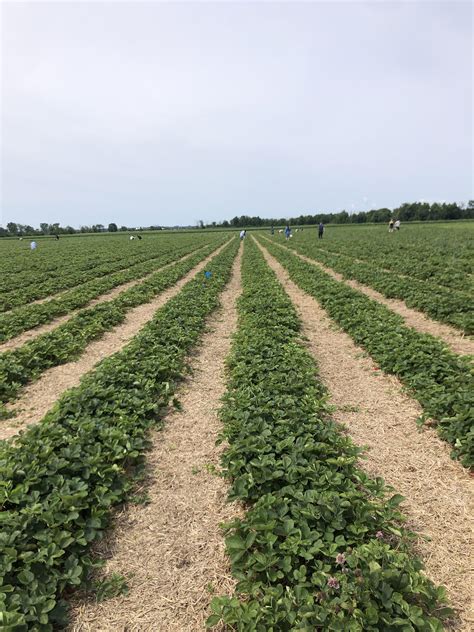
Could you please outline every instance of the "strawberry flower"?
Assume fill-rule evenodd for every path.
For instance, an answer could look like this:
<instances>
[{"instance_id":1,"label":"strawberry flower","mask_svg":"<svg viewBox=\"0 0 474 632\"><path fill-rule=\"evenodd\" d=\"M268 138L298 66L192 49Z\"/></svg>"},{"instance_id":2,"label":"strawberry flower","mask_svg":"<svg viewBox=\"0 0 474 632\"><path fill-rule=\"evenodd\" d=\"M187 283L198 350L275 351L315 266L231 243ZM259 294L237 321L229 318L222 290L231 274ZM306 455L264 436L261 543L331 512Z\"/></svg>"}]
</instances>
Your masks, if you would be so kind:
<instances>
[{"instance_id":1,"label":"strawberry flower","mask_svg":"<svg viewBox=\"0 0 474 632\"><path fill-rule=\"evenodd\" d=\"M339 583L337 579L338 578L330 577L328 580L327 584L329 588L338 589L339 587Z\"/></svg>"}]
</instances>

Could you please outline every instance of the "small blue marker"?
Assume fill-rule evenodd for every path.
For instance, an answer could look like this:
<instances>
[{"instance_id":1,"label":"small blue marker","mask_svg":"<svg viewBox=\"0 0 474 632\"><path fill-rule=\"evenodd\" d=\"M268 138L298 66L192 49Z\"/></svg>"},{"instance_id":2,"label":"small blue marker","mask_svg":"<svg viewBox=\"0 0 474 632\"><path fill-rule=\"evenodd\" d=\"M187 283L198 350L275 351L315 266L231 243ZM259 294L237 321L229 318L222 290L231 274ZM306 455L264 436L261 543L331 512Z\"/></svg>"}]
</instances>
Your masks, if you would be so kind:
<instances>
[{"instance_id":1,"label":"small blue marker","mask_svg":"<svg viewBox=\"0 0 474 632\"><path fill-rule=\"evenodd\" d=\"M212 274L213 273L209 271L205 271L205 273L204 273L206 278L208 279L211 278Z\"/></svg>"}]
</instances>

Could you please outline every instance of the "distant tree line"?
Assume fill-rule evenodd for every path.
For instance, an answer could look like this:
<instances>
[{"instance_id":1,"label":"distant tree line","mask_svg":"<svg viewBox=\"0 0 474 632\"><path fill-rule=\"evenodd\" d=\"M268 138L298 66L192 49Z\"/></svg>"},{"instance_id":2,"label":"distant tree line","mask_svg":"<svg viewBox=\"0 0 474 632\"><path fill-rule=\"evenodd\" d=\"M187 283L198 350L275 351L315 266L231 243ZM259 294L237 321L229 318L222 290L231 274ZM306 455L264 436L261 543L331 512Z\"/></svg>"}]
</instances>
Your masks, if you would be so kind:
<instances>
[{"instance_id":1,"label":"distant tree line","mask_svg":"<svg viewBox=\"0 0 474 632\"><path fill-rule=\"evenodd\" d=\"M106 226L101 224L97 224L89 226L82 226L79 228L74 228L70 226L63 227L58 223L49 224L44 222L40 223L39 228L31 227L33 226L12 222L6 224L6 228L0 227L0 237L23 236L49 236L84 233L121 232L135 231L133 227L122 226L118 227L116 223L110 223ZM161 226L149 226L140 230L161 230Z\"/></svg>"},{"instance_id":2,"label":"distant tree line","mask_svg":"<svg viewBox=\"0 0 474 632\"><path fill-rule=\"evenodd\" d=\"M383 208L349 214L346 210L337 213L321 212L313 214L302 214L296 217L287 218L265 218L243 215L221 223L214 222L205 227L221 227L225 228L252 227L290 224L295 226L324 223L341 224L387 223L392 219L398 219L403 222L416 221L430 221L474 219L474 200L470 200L467 205L455 203L435 203L431 204L424 202L405 203L396 209Z\"/></svg>"},{"instance_id":3,"label":"distant tree line","mask_svg":"<svg viewBox=\"0 0 474 632\"><path fill-rule=\"evenodd\" d=\"M223 228L262 227L274 225L284 225L288 223L295 226L323 223L342 224L387 223L392 218L403 222L416 221L432 221L474 219L474 200L470 200L467 204L459 203L431 203L423 202L405 203L396 209L383 208L349 214L346 210L337 213L327 212L321 212L313 214L302 214L296 217L270 218L261 218L257 216L240 215L228 220L206 224L200 219L197 224L197 228ZM82 226L77 229L70 226L63 227L58 223L49 224L44 222L40 223L39 228L10 221L5 228L0 227L0 237L54 235L83 233L124 232L135 230L135 228L124 226L118 227L116 223L109 223L108 226L97 224L90 226ZM161 230L162 226L156 225L147 227L140 227L141 230Z\"/></svg>"}]
</instances>

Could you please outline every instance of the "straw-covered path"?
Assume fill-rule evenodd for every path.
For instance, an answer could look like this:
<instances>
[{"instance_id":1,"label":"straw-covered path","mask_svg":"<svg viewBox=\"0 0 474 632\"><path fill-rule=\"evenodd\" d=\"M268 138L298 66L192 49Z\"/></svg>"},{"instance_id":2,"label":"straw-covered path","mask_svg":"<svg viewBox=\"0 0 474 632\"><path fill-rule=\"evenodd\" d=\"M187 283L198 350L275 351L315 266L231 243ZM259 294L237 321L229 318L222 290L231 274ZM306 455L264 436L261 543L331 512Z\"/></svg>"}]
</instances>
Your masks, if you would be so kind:
<instances>
[{"instance_id":1,"label":"straw-covered path","mask_svg":"<svg viewBox=\"0 0 474 632\"><path fill-rule=\"evenodd\" d=\"M319 247L319 243L317 249L330 255L334 255L338 256L349 257L353 262L367 265L373 263L370 260L357 258L345 252L340 252ZM421 280L419 277L413 277L399 271L389 268L381 267L377 268L384 272L395 275L400 278L410 280L414 278ZM427 281L431 287L432 286L437 287L443 290L450 286L441 284L431 278ZM473 275L470 273L466 273L468 277L472 279ZM468 293L469 295L469 290L463 290L467 297ZM459 288L457 291L460 292Z\"/></svg>"},{"instance_id":2,"label":"straw-covered path","mask_svg":"<svg viewBox=\"0 0 474 632\"><path fill-rule=\"evenodd\" d=\"M419 537L416 546L424 561L427 573L436 583L445 585L452 605L459 610L461 621L458 629L468 632L474 623L472 608L472 542L470 518L472 514L474 483L467 470L449 457L450 447L431 429L418 430L416 420L421 412L419 404L404 393L402 385L395 377L383 374L362 349L356 345L348 335L336 327L316 300L297 287L291 280L286 271L266 250L262 249L269 264L285 287L301 318L309 349L316 359L322 381L326 386L337 409L334 415L335 420L344 424L356 444L369 447L365 458L360 464L372 475L381 477L406 499L402 506L412 528L430 538L429 542Z\"/></svg>"},{"instance_id":3,"label":"straw-covered path","mask_svg":"<svg viewBox=\"0 0 474 632\"><path fill-rule=\"evenodd\" d=\"M90 308L107 301L113 300L123 292L137 285L142 283L155 274L175 265L185 260L196 253L197 249L179 259L163 266L157 268L152 272L131 281L120 284L111 290L90 301L81 308L75 309L62 316L56 318L47 323L32 328L7 341L0 344L0 353L16 349L41 335L49 332L67 322L80 311Z\"/></svg>"},{"instance_id":4,"label":"straw-covered path","mask_svg":"<svg viewBox=\"0 0 474 632\"><path fill-rule=\"evenodd\" d=\"M343 275L315 260L299 253L277 242L272 242L279 246L288 250L293 254L310 264L315 265L335 279L361 292L370 298L383 304L391 310L401 316L404 320L407 326L411 327L420 332L430 334L439 338L454 352L463 355L474 355L474 340L466 337L459 331L455 328L443 323L434 320L422 312L408 307L402 300L392 299L386 297L374 289L362 284L358 281L344 278ZM270 241L267 237L263 238Z\"/></svg>"},{"instance_id":5,"label":"straw-covered path","mask_svg":"<svg viewBox=\"0 0 474 632\"><path fill-rule=\"evenodd\" d=\"M121 350L139 331L147 322L153 318L155 312L180 291L185 284L206 267L209 261L230 242L226 242L197 265L185 275L173 286L160 293L150 302L129 310L123 323L107 332L99 339L90 343L84 350L78 360L59 365L45 371L38 380L27 386L23 389L19 398L6 406L15 416L0 423L0 439L9 439L28 426L39 422L49 410L64 391L78 385L82 376L94 368L96 364L105 358Z\"/></svg>"},{"instance_id":6,"label":"straw-covered path","mask_svg":"<svg viewBox=\"0 0 474 632\"><path fill-rule=\"evenodd\" d=\"M226 502L227 486L223 479L215 474L214 468L219 468L222 448L215 445L221 426L217 415L225 388L225 359L230 350L231 338L237 323L236 300L241 291L240 268L240 252L234 264L231 280L221 295L221 307L209 320L209 330L204 334L200 347L191 359L192 375L180 388L179 399L183 408L166 416L164 429L152 433L152 448L147 457L149 480L145 488L151 502L145 506L129 506L115 519L115 527L99 552L108 559L104 573L120 573L128 579L129 594L100 603L74 603L70 632L149 632L203 632L209 611L209 604L214 594L231 594L234 585L224 551L224 536L218 525L235 517L239 508Z\"/></svg>"}]
</instances>

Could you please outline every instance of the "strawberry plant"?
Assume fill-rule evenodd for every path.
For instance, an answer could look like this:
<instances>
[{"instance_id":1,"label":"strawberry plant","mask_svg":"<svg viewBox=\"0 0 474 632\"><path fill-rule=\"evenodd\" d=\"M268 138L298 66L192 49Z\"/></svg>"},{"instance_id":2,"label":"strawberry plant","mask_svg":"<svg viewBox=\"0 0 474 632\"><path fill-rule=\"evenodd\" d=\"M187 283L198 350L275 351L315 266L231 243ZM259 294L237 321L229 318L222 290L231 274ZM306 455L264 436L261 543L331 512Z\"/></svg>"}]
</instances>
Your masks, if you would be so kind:
<instances>
[{"instance_id":1,"label":"strawberry plant","mask_svg":"<svg viewBox=\"0 0 474 632\"><path fill-rule=\"evenodd\" d=\"M435 587L422 572L422 565L410 550L410 534L402 525L403 517L397 508L403 497L390 494L381 479L372 479L358 467L359 450L331 419L325 391L318 378L313 360L305 348L297 315L287 295L253 243L246 241L243 268L244 293L239 301L239 323L228 365L229 370L228 387L222 411L223 437L230 444L223 456L224 471L230 482L230 498L242 501L247 509L246 516L227 525L226 547L237 584L235 596L214 598L208 627L221 624L238 631L316 630L364 632L388 630L435 632L443 630L442 619L450 610L444 608L444 589Z\"/></svg>"},{"instance_id":2,"label":"strawberry plant","mask_svg":"<svg viewBox=\"0 0 474 632\"><path fill-rule=\"evenodd\" d=\"M160 292L173 285L211 252L215 246L206 246L187 259L154 274L143 282L126 290L113 299L83 310L69 320L52 331L41 335L18 348L0 355L0 401L10 401L16 397L22 386L38 378L44 370L67 362L79 356L84 350L89 342L100 337L107 331L124 321L128 310L139 305L150 301Z\"/></svg>"},{"instance_id":3,"label":"strawberry plant","mask_svg":"<svg viewBox=\"0 0 474 632\"><path fill-rule=\"evenodd\" d=\"M49 322L58 317L67 314L71 311L82 307L94 299L120 285L152 273L157 269L193 252L194 248L187 247L185 248L175 248L157 257L150 258L143 262L134 264L124 270L106 275L81 284L73 289L63 293L60 297L51 299L46 302L23 305L9 312L0 315L0 343L8 340L27 330Z\"/></svg>"},{"instance_id":4,"label":"strawberry plant","mask_svg":"<svg viewBox=\"0 0 474 632\"><path fill-rule=\"evenodd\" d=\"M472 286L467 272L463 274L445 270L442 277L447 285L438 285L439 278L425 273L425 278L417 278L424 264L413 260L414 256L412 251L401 253L392 263L393 270L385 270L384 266L389 265L384 252L377 254L377 246L372 243L371 260L356 260L350 255L319 248L316 242L307 237L290 244L298 252L316 260L342 274L345 278L354 279L375 289L388 298L402 299L409 307L418 309L436 320L447 323L469 334L474 333L474 303L471 290ZM401 269L416 276L410 276L399 274Z\"/></svg>"},{"instance_id":5,"label":"strawberry plant","mask_svg":"<svg viewBox=\"0 0 474 632\"><path fill-rule=\"evenodd\" d=\"M387 269L398 274L429 282L435 286L441 286L466 292L472 289L472 280L474 255L472 241L473 222L468 223L422 224L409 224L393 235L387 232L387 226L367 226L337 227L329 229L323 242L315 246L315 232L310 230L298 235L294 245L302 245L306 248L312 246L313 250L318 250L346 256L354 261L360 261L370 264L377 269Z\"/></svg>"},{"instance_id":6,"label":"strawberry plant","mask_svg":"<svg viewBox=\"0 0 474 632\"><path fill-rule=\"evenodd\" d=\"M228 280L239 242L235 239L208 264L213 276L206 280L201 273L184 286L181 292L159 309L153 318L123 350L104 360L82 380L80 386L65 393L41 423L22 433L15 444L0 443L0 623L4 630L50 632L56 626L66 624L67 614L66 593L84 582L93 564L89 551L90 544L99 538L109 523L111 508L125 500L132 483L127 473L142 463L148 446L147 431L151 426L160 427L163 410L172 402L177 384L186 371L186 357L192 347L197 344L206 324L206 318L219 305L219 295Z\"/></svg>"},{"instance_id":7,"label":"strawberry plant","mask_svg":"<svg viewBox=\"0 0 474 632\"><path fill-rule=\"evenodd\" d=\"M182 243L192 248L204 245L215 239L215 235L175 235L171 236L149 237L141 243L139 249L117 248L117 237L107 238L100 237L80 238L67 238L57 243L41 241L41 247L33 255L28 251L27 244L21 245L14 241L15 251L11 252L6 266L0 266L0 312L10 310L28 303L93 280L99 279L113 273L122 271L133 265L155 258L159 252L172 251ZM125 236L121 236L119 240L124 240Z\"/></svg>"},{"instance_id":8,"label":"strawberry plant","mask_svg":"<svg viewBox=\"0 0 474 632\"><path fill-rule=\"evenodd\" d=\"M431 418L437 421L437 430L441 437L453 445L452 455L468 468L474 466L474 429L472 413L474 405L474 385L472 363L469 358L460 356L450 351L439 339L406 326L402 318L380 303L369 298L364 294L334 279L317 267L300 259L287 250L264 241L264 245L287 270L292 280L307 293L314 296L331 317L353 338L356 343L366 349L381 369L398 377L421 404L425 414L423 419Z\"/></svg>"}]
</instances>

